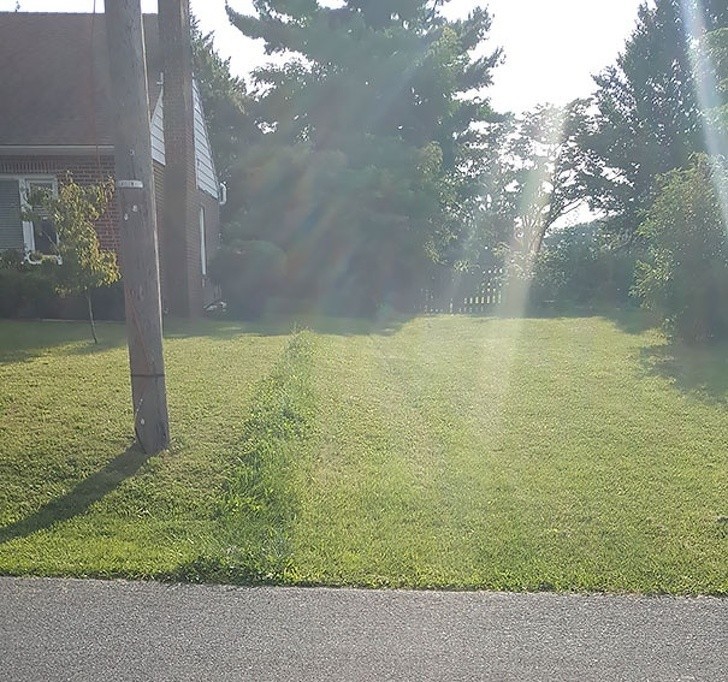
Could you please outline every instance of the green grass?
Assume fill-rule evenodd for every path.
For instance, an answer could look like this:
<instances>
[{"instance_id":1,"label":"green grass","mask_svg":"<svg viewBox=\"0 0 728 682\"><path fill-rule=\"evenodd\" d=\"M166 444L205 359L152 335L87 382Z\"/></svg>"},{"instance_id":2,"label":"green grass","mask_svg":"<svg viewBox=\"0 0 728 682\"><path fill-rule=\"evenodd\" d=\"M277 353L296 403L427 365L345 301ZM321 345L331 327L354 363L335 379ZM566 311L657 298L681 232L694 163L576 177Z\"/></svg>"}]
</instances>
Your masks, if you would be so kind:
<instances>
[{"instance_id":1,"label":"green grass","mask_svg":"<svg viewBox=\"0 0 728 682\"><path fill-rule=\"evenodd\" d=\"M640 329L636 315L612 321L601 316L522 320L460 317L418 318L384 327L354 321L310 320L310 331L290 333L291 322L250 326L222 323L180 324L167 335L166 351L173 443L170 451L148 460L129 447L131 418L123 326L102 324L102 347L92 348L82 324L0 322L0 572L11 574L115 576L216 581L472 589L617 591L690 594L728 594L728 348L697 350L670 346L658 332Z\"/></svg>"}]
</instances>

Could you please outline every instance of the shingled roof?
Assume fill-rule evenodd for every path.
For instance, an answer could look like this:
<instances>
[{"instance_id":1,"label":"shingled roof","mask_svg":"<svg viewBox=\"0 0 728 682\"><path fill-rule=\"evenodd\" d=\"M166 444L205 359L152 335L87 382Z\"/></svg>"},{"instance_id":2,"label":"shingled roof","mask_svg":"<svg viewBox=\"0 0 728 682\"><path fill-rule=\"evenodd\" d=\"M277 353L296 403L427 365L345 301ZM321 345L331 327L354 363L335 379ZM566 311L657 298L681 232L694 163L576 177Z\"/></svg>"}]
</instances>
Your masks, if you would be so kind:
<instances>
[{"instance_id":1,"label":"shingled roof","mask_svg":"<svg viewBox=\"0 0 728 682\"><path fill-rule=\"evenodd\" d=\"M41 146L112 145L113 125L111 117L110 88L104 14L93 16L88 14L0 12L0 146ZM152 109L158 97L162 63L156 15L144 15L144 22L149 93Z\"/></svg>"}]
</instances>

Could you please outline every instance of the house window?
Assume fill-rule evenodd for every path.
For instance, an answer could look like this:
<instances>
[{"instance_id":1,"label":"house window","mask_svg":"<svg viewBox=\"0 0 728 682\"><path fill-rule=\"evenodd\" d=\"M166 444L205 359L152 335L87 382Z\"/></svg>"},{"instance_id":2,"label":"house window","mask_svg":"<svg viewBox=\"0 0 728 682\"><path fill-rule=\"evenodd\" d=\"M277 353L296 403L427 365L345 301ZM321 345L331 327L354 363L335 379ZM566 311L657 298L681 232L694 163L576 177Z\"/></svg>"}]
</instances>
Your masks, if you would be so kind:
<instances>
[{"instance_id":1,"label":"house window","mask_svg":"<svg viewBox=\"0 0 728 682\"><path fill-rule=\"evenodd\" d=\"M34 191L45 190L57 195L57 182L53 176L32 176L20 177L0 176L0 250L12 250L22 251L27 258L32 254L55 255L57 251L58 236L49 217L40 215L35 221L23 220L23 212L29 208L28 199Z\"/></svg>"},{"instance_id":2,"label":"house window","mask_svg":"<svg viewBox=\"0 0 728 682\"><path fill-rule=\"evenodd\" d=\"M199 206L199 219L200 241L201 267L202 276L207 277L207 258L206 235L206 227L205 210L204 206Z\"/></svg>"},{"instance_id":3,"label":"house window","mask_svg":"<svg viewBox=\"0 0 728 682\"><path fill-rule=\"evenodd\" d=\"M27 222L26 230L32 233L33 247L30 251L44 255L57 255L58 237L53 223L49 217L36 209L36 213L40 213L35 220ZM40 192L47 192L55 196L56 188L54 179L47 179L26 178L23 189L26 204L29 197Z\"/></svg>"}]
</instances>

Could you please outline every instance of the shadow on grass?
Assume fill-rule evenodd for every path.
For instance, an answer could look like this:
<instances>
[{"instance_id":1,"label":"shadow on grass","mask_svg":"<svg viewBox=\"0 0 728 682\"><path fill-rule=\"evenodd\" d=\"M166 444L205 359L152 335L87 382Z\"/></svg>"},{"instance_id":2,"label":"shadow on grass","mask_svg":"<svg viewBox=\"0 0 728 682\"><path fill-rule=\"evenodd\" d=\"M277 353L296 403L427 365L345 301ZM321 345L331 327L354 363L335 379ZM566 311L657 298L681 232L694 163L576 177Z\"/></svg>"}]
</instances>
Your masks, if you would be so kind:
<instances>
[{"instance_id":1,"label":"shadow on grass","mask_svg":"<svg viewBox=\"0 0 728 682\"><path fill-rule=\"evenodd\" d=\"M119 346L125 343L124 327L118 323L98 322L99 344L93 343L87 322L38 320L1 320L0 325L0 363L16 363L27 362L44 355L52 355L60 348L61 353L82 355L99 353Z\"/></svg>"},{"instance_id":2,"label":"shadow on grass","mask_svg":"<svg viewBox=\"0 0 728 682\"><path fill-rule=\"evenodd\" d=\"M558 318L582 318L599 317L604 318L612 322L622 331L629 334L640 334L657 325L656 321L640 308L632 306L620 306L598 305L589 306L571 305L572 306L532 307L524 317L531 318L543 319Z\"/></svg>"},{"instance_id":3,"label":"shadow on grass","mask_svg":"<svg viewBox=\"0 0 728 682\"><path fill-rule=\"evenodd\" d=\"M656 376L666 379L682 392L712 403L728 405L728 344L724 343L705 347L691 347L676 343L660 345L654 345L642 349L640 358L644 371L650 376Z\"/></svg>"},{"instance_id":4,"label":"shadow on grass","mask_svg":"<svg viewBox=\"0 0 728 682\"><path fill-rule=\"evenodd\" d=\"M624 308L605 309L605 310L595 313L611 321L622 331L628 334L637 335L644 333L645 331L659 327L659 321L651 314L639 308L628 306Z\"/></svg>"},{"instance_id":5,"label":"shadow on grass","mask_svg":"<svg viewBox=\"0 0 728 682\"><path fill-rule=\"evenodd\" d=\"M100 354L108 351L126 347L126 336L119 336L121 337L111 339L109 338L100 338L98 344L94 344L92 340L87 344L75 346L66 350L66 354L80 356L91 356Z\"/></svg>"},{"instance_id":6,"label":"shadow on grass","mask_svg":"<svg viewBox=\"0 0 728 682\"><path fill-rule=\"evenodd\" d=\"M228 341L241 336L255 337L286 336L303 329L309 329L317 333L344 336L367 335L393 335L412 317L403 315L391 316L379 319L332 317L316 315L276 315L253 322L245 322L231 319L219 320L202 319L193 321L169 318L164 320L164 340L204 338ZM92 356L123 347L126 343L125 324L116 322L98 322L99 344L94 344L90 336L87 323L68 321L32 321L0 320L0 364L28 362L45 355Z\"/></svg>"},{"instance_id":7,"label":"shadow on grass","mask_svg":"<svg viewBox=\"0 0 728 682\"><path fill-rule=\"evenodd\" d=\"M49 502L29 517L0 528L0 544L19 538L26 537L38 531L47 529L57 523L69 520L86 512L90 506L117 488L125 480L135 475L149 457L136 446L130 446L127 450L108 463L104 468L79 483L65 495Z\"/></svg>"},{"instance_id":8,"label":"shadow on grass","mask_svg":"<svg viewBox=\"0 0 728 682\"><path fill-rule=\"evenodd\" d=\"M192 323L180 320L165 320L165 339L184 339L198 337L218 338L222 340L229 340L239 336L254 336L258 337L285 336L305 329L321 334L344 336L371 335L394 335L413 316L399 315L379 319L365 318L353 318L316 315L278 315L266 317L255 321L243 321L231 319L217 320L204 320Z\"/></svg>"},{"instance_id":9,"label":"shadow on grass","mask_svg":"<svg viewBox=\"0 0 728 682\"><path fill-rule=\"evenodd\" d=\"M620 330L628 334L637 335L657 326L657 322L644 311L638 308L629 306L621 307L598 306L560 305L532 305L527 310L514 312L507 309L494 306L481 313L463 314L460 316L492 320L503 319L514 319L535 320L548 319L557 320L561 319L602 318L609 320Z\"/></svg>"},{"instance_id":10,"label":"shadow on grass","mask_svg":"<svg viewBox=\"0 0 728 682\"><path fill-rule=\"evenodd\" d=\"M284 314L267 316L260 320L247 322L231 319L203 319L194 321L169 318L164 319L164 340L204 338L228 341L243 336L256 337L287 336L304 328L320 334L350 337L371 335L392 336L416 316L440 316L435 314L408 314L393 314L375 318L342 317L313 314L288 315ZM99 324L100 342L97 346L89 338L87 324L79 322L0 322L0 362L23 362L45 354L52 354L55 347L66 346L61 352L70 355L96 355L126 345L126 335L123 323L103 323ZM654 326L654 322L641 310L634 308L571 306L533 306L521 315L512 314L495 306L480 313L462 314L463 317L490 319L521 317L525 319L551 319L601 317L611 320L620 330L630 334L639 334Z\"/></svg>"}]
</instances>

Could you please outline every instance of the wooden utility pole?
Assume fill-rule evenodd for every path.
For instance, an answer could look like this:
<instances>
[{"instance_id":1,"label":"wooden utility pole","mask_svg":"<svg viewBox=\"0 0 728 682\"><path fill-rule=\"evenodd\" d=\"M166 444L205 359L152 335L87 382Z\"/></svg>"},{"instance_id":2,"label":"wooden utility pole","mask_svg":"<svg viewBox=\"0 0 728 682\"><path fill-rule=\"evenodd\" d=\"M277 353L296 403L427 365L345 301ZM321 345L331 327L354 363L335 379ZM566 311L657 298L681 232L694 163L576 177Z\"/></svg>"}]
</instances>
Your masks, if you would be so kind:
<instances>
[{"instance_id":1,"label":"wooden utility pole","mask_svg":"<svg viewBox=\"0 0 728 682\"><path fill-rule=\"evenodd\" d=\"M115 128L116 197L120 218L120 258L124 287L135 431L138 441L145 453L153 455L169 445L169 430L163 352L158 246L151 151L150 122L142 20L140 0L108 0L106 4L106 26Z\"/></svg>"}]
</instances>

